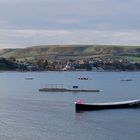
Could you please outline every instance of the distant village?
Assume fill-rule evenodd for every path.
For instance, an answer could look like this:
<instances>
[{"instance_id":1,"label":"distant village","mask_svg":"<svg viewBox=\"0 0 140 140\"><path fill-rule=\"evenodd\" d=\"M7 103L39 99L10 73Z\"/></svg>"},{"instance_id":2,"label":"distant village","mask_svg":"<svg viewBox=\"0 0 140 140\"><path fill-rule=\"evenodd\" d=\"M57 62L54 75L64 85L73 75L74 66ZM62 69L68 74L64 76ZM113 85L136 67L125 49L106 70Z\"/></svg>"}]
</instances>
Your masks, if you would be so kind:
<instances>
[{"instance_id":1,"label":"distant village","mask_svg":"<svg viewBox=\"0 0 140 140\"><path fill-rule=\"evenodd\" d=\"M52 60L40 59L32 61L26 61L28 60L22 61L16 60L14 57L6 58L1 57L0 60L0 70L3 71L5 70L10 71L93 71L97 72L108 71L140 71L140 60L138 61L129 61L124 59L117 60L106 58L98 58L79 59L73 60L75 59L63 60Z\"/></svg>"}]
</instances>

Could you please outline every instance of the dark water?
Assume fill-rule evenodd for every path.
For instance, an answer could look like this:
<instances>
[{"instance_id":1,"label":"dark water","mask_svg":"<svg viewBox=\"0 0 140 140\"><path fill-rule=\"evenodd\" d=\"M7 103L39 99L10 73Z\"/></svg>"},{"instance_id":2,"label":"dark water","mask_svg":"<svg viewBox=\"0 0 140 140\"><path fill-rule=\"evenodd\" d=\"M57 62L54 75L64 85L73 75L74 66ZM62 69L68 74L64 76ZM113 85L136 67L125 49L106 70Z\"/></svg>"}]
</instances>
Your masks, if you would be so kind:
<instances>
[{"instance_id":1,"label":"dark water","mask_svg":"<svg viewBox=\"0 0 140 140\"><path fill-rule=\"evenodd\" d=\"M134 72L131 73L127 72L113 72L115 73L107 72L62 72L55 72L33 73L20 73L4 72L0 74L0 139L5 140L86 140L140 140L140 109L125 109L107 110L87 112L79 113L75 113L74 103L77 99L81 99L87 102L96 102L119 101L127 100L136 99L140 98L140 72ZM49 93L39 92L38 89L49 84L63 84L64 87L70 87L73 85L77 85L82 88L99 89L104 90L100 93ZM133 79L133 81L127 82L123 82L119 79L128 79ZM90 80L78 80L79 77L88 77ZM25 80L26 77L33 77L33 80Z\"/></svg>"}]
</instances>

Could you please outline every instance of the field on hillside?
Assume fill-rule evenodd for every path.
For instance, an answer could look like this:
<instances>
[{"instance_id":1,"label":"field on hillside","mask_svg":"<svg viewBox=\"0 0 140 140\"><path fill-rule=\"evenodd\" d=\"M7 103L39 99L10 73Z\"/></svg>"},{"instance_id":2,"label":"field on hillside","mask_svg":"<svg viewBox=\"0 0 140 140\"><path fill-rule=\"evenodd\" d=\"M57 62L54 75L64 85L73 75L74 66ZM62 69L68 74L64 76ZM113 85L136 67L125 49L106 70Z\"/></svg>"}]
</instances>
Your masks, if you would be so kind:
<instances>
[{"instance_id":1,"label":"field on hillside","mask_svg":"<svg viewBox=\"0 0 140 140\"><path fill-rule=\"evenodd\" d=\"M54 59L66 59L77 58L98 57L107 57L122 58L138 60L140 59L140 46L126 46L108 45L43 45L41 46L35 46L22 49L1 49L0 52L0 56L8 58L9 57L14 57L17 59L28 59L28 58L32 59L36 58L37 59L41 58Z\"/></svg>"}]
</instances>

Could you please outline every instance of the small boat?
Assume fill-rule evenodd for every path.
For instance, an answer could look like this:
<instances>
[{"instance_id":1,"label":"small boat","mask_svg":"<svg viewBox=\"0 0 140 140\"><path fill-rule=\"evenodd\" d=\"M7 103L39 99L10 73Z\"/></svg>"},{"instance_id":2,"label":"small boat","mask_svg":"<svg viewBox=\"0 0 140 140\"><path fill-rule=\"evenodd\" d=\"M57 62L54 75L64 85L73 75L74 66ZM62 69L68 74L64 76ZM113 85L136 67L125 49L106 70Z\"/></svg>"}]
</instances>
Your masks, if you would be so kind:
<instances>
[{"instance_id":1,"label":"small boat","mask_svg":"<svg viewBox=\"0 0 140 140\"><path fill-rule=\"evenodd\" d=\"M77 79L81 80L88 80L88 78L86 77L81 77Z\"/></svg>"},{"instance_id":2,"label":"small boat","mask_svg":"<svg viewBox=\"0 0 140 140\"><path fill-rule=\"evenodd\" d=\"M121 79L121 81L134 81L131 79Z\"/></svg>"},{"instance_id":3,"label":"small boat","mask_svg":"<svg viewBox=\"0 0 140 140\"><path fill-rule=\"evenodd\" d=\"M32 77L29 77L25 78L25 80L33 80L33 78Z\"/></svg>"},{"instance_id":4,"label":"small boat","mask_svg":"<svg viewBox=\"0 0 140 140\"><path fill-rule=\"evenodd\" d=\"M84 103L80 100L79 99L76 103L75 101L75 106L76 112L83 111L91 111L105 109L115 109L130 108L140 108L140 99L136 100L126 101L117 102L101 103Z\"/></svg>"}]
</instances>

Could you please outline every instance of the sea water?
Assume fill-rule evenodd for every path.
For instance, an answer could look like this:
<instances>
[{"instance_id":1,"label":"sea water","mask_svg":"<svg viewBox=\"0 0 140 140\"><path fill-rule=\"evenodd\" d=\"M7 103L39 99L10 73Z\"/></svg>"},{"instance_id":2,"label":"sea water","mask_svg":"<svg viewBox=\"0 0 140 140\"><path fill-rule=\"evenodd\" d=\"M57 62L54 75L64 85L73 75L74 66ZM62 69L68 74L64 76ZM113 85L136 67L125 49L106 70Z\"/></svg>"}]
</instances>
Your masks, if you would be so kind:
<instances>
[{"instance_id":1,"label":"sea water","mask_svg":"<svg viewBox=\"0 0 140 140\"><path fill-rule=\"evenodd\" d=\"M140 99L140 72L1 72L0 75L0 139L5 140L86 140L140 140L140 109L119 109L111 110L89 111L80 113L76 113L74 103L76 100L80 99L87 103L104 102L123 101L127 100ZM38 89L49 86L50 85L54 85L58 86L60 85L66 88L70 88L73 86L77 86L84 89L99 89L103 92L92 93L68 92L63 93L59 92L39 92ZM79 80L80 77L85 77L89 80ZM121 79L132 79L132 81L121 81Z\"/></svg>"}]
</instances>

